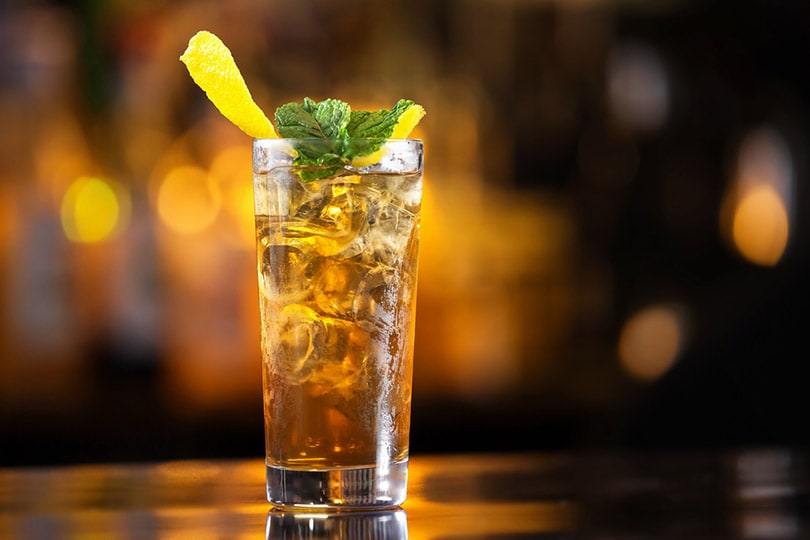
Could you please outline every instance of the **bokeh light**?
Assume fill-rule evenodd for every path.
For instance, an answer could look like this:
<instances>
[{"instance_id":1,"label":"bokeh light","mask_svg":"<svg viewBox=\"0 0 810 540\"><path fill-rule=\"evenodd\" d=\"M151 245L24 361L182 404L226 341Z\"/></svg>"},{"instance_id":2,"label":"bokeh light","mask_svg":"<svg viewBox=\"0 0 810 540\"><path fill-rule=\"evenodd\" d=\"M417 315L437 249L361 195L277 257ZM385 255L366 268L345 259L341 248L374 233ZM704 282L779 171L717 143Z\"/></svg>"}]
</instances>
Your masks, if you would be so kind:
<instances>
[{"instance_id":1,"label":"bokeh light","mask_svg":"<svg viewBox=\"0 0 810 540\"><path fill-rule=\"evenodd\" d=\"M765 266L772 266L778 263L786 248L789 234L788 217L784 202L773 189L764 186L750 191L742 196L736 207L733 218L732 233L734 243L740 254L752 263Z\"/></svg>"},{"instance_id":2,"label":"bokeh light","mask_svg":"<svg viewBox=\"0 0 810 540\"><path fill-rule=\"evenodd\" d=\"M650 381L657 379L671 368L683 348L685 339L685 330L683 320L678 311L671 307L663 305L654 305L642 309L633 314L625 323L620 334L618 349L621 365L628 374L639 380Z\"/></svg>"},{"instance_id":3,"label":"bokeh light","mask_svg":"<svg viewBox=\"0 0 810 540\"><path fill-rule=\"evenodd\" d=\"M107 239L126 226L129 216L129 199L125 192L114 182L100 178L87 176L79 178L70 184L63 197L61 207L61 220L64 233L71 241L79 243L96 243Z\"/></svg>"},{"instance_id":4,"label":"bokeh light","mask_svg":"<svg viewBox=\"0 0 810 540\"><path fill-rule=\"evenodd\" d=\"M162 222L173 231L182 234L193 234L201 232L213 223L221 208L221 194L219 188L211 179L207 171L199 167L187 165L175 168L168 173L158 188L157 203L157 212Z\"/></svg>"},{"instance_id":5,"label":"bokeh light","mask_svg":"<svg viewBox=\"0 0 810 540\"><path fill-rule=\"evenodd\" d=\"M244 145L229 147L219 152L212 163L210 169L211 176L217 185L222 197L222 206L223 212L230 221L228 229L231 233L229 237L236 246L240 246L246 249L252 249L254 245L254 214L252 172L252 150L249 143Z\"/></svg>"},{"instance_id":6,"label":"bokeh light","mask_svg":"<svg viewBox=\"0 0 810 540\"><path fill-rule=\"evenodd\" d=\"M743 138L737 150L735 174L729 185L721 214L721 227L723 234L741 256L749 262L763 266L774 266L779 262L788 248L793 209L792 196L794 187L793 158L785 140L776 129L768 126L752 130Z\"/></svg>"},{"instance_id":7,"label":"bokeh light","mask_svg":"<svg viewBox=\"0 0 810 540\"><path fill-rule=\"evenodd\" d=\"M662 59L652 47L644 43L633 41L627 41L617 45L610 57L608 67L608 98L611 111L615 119L622 125L641 132L653 131L661 128L668 118L670 105L670 84Z\"/></svg>"}]
</instances>

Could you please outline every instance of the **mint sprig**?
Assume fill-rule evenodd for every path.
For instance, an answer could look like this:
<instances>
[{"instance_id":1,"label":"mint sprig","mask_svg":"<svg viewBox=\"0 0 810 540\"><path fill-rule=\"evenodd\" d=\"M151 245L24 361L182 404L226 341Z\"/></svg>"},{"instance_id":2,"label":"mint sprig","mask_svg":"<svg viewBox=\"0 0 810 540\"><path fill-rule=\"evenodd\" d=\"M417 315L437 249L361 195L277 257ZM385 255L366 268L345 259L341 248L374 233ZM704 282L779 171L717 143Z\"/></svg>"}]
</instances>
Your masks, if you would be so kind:
<instances>
[{"instance_id":1,"label":"mint sprig","mask_svg":"<svg viewBox=\"0 0 810 540\"><path fill-rule=\"evenodd\" d=\"M296 146L298 155L292 164L300 168L299 174L303 182L329 177L338 173L355 158L371 154L379 149L386 138L390 137L401 115L412 105L414 101L401 99L389 110L383 109L373 112L352 110L348 103L335 99L327 99L317 102L307 97L300 103L292 102L278 107L275 113L276 130L282 138L307 139Z\"/></svg>"}]
</instances>

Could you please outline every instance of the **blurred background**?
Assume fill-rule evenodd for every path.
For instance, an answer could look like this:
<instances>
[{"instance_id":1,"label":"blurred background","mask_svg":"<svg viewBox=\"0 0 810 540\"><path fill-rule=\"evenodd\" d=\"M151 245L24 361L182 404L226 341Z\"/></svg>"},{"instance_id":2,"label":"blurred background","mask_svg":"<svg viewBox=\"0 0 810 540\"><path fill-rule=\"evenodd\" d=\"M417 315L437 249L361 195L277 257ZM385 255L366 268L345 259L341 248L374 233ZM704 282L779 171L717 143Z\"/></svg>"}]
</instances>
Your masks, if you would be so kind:
<instances>
[{"instance_id":1,"label":"blurred background","mask_svg":"<svg viewBox=\"0 0 810 540\"><path fill-rule=\"evenodd\" d=\"M218 114L177 59L196 30L213 30L231 49L256 100L268 114L286 101L340 97L356 108L388 108L400 97L412 98L429 112L415 132L427 145L411 452L583 449L808 444L803 363L809 359L805 327L808 281L807 129L810 88L806 58L810 45L810 4L801 1L419 0L212 0L164 2L0 0L0 465L263 456L257 298L253 239L250 140Z\"/></svg>"}]
</instances>

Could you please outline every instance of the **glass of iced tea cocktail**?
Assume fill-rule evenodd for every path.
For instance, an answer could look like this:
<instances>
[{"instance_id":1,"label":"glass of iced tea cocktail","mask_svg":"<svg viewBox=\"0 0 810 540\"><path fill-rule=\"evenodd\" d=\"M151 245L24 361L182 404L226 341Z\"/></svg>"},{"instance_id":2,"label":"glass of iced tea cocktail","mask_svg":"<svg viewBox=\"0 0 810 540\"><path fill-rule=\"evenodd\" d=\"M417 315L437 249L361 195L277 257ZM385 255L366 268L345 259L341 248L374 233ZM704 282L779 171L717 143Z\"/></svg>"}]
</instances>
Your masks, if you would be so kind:
<instances>
[{"instance_id":1,"label":"glass of iced tea cocktail","mask_svg":"<svg viewBox=\"0 0 810 540\"><path fill-rule=\"evenodd\" d=\"M253 100L228 48L213 33L202 31L193 36L181 58L192 77L222 114L253 138L253 177L261 338L267 499L274 506L293 509L360 509L397 507L406 498L413 366L414 324L422 187L423 143L408 136L426 112L411 100L401 99L389 109L358 111L338 99L313 100L308 98L278 106L272 123Z\"/></svg>"},{"instance_id":2,"label":"glass of iced tea cocktail","mask_svg":"<svg viewBox=\"0 0 810 540\"><path fill-rule=\"evenodd\" d=\"M347 507L394 506L403 502L406 495L416 288L422 184L422 141L407 139L380 141L383 158L368 167L293 165L300 149L325 153L337 144L366 144L366 140L282 139L259 139L254 142L254 176L257 260L260 300L266 455L267 495L270 502L282 505L318 505Z\"/></svg>"}]
</instances>

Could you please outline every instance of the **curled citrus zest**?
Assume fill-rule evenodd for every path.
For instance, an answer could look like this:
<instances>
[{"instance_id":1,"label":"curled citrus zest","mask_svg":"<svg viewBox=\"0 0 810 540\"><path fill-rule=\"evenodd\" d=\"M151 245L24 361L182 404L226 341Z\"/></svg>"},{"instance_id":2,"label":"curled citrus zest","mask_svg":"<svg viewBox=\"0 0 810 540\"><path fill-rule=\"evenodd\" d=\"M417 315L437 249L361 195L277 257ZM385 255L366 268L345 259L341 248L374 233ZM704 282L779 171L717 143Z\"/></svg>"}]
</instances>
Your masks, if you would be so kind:
<instances>
[{"instance_id":1,"label":"curled citrus zest","mask_svg":"<svg viewBox=\"0 0 810 540\"><path fill-rule=\"evenodd\" d=\"M277 138L278 136L270 120L253 100L242 75L229 49L216 35L207 31L198 31L190 40L187 48L180 59L186 66L193 80L207 95L209 99L224 116L248 135L254 138Z\"/></svg>"}]
</instances>

